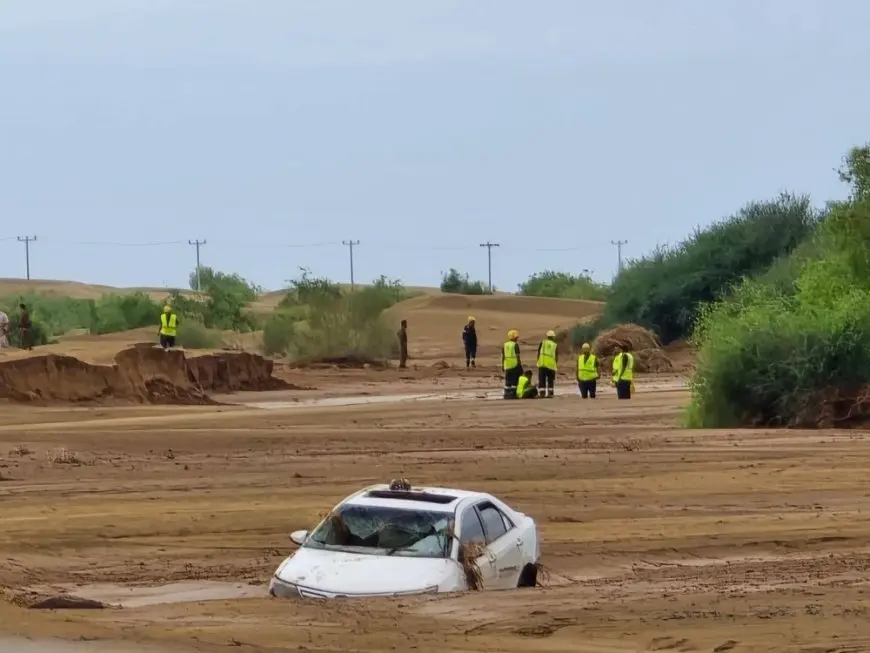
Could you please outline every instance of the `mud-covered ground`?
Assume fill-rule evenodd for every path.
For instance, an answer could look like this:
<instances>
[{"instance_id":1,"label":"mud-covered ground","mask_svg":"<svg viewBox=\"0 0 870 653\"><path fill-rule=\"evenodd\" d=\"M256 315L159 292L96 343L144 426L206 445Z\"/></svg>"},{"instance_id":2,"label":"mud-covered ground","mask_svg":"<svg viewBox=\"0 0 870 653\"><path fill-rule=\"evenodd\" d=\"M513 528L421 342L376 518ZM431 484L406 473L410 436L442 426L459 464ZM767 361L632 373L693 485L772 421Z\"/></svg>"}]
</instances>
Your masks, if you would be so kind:
<instances>
[{"instance_id":1,"label":"mud-covered ground","mask_svg":"<svg viewBox=\"0 0 870 653\"><path fill-rule=\"evenodd\" d=\"M83 639L96 649L99 639L156 644L169 651L439 651L718 651L858 652L870 650L868 575L870 556L869 441L863 432L770 431L701 432L676 429L686 393L642 380L632 402L617 402L609 391L594 402L582 402L573 393L548 401L501 402L475 397L475 391L451 399L318 407L304 404L272 410L221 406L64 409L0 404L0 585L9 589L60 586L135 599L124 609L42 612L0 603L0 634ZM291 549L286 533L310 526L337 500L363 485L402 475L417 483L467 486L493 492L538 519L550 581L546 589L395 600L292 603L264 598L268 576ZM466 379L361 381L358 390L375 394L422 394L499 385L483 373ZM274 401L331 395L326 372L309 374L318 391L237 395L236 400ZM161 598L208 598L221 596L252 597L160 604ZM171 585L145 594L131 587Z\"/></svg>"}]
</instances>

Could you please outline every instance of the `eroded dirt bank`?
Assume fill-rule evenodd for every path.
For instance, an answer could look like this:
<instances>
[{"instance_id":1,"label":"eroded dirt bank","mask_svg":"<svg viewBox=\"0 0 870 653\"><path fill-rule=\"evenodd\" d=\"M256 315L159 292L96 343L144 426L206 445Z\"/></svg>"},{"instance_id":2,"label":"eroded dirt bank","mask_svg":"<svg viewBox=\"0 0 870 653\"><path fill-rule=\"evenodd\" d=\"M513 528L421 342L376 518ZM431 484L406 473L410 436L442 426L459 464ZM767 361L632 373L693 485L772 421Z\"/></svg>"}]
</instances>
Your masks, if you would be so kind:
<instances>
[{"instance_id":1,"label":"eroded dirt bank","mask_svg":"<svg viewBox=\"0 0 870 653\"><path fill-rule=\"evenodd\" d=\"M21 402L94 402L117 401L146 404L212 404L209 393L290 389L294 386L273 376L273 361L254 354L229 352L190 356L181 351L167 351L149 346L124 349L117 354L112 365L91 364L70 356L50 354L0 362L0 398Z\"/></svg>"}]
</instances>

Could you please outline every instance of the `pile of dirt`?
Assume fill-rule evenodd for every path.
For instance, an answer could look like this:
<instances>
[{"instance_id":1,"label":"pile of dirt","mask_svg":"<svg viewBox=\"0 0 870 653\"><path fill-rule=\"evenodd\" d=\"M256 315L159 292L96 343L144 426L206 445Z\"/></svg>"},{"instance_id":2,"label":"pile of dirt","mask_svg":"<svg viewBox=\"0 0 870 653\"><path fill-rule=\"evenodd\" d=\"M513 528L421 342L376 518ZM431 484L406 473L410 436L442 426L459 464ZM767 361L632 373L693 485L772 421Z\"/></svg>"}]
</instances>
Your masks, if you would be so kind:
<instances>
[{"instance_id":1,"label":"pile of dirt","mask_svg":"<svg viewBox=\"0 0 870 653\"><path fill-rule=\"evenodd\" d=\"M599 334L592 344L593 350L600 360L605 369L609 368L617 346L622 347L630 346L635 359L635 368L638 372L647 373L662 373L673 372L675 366L665 353L659 340L654 333L636 324L628 323L616 326Z\"/></svg>"},{"instance_id":2,"label":"pile of dirt","mask_svg":"<svg viewBox=\"0 0 870 653\"><path fill-rule=\"evenodd\" d=\"M208 392L226 393L243 390L253 391L291 389L291 385L272 376L273 361L249 353L217 353L187 358L183 351L166 351L152 346L127 348L117 354L112 365L96 365L68 356L50 354L0 362L0 398L23 402L104 402L117 401L147 404L214 404Z\"/></svg>"}]
</instances>

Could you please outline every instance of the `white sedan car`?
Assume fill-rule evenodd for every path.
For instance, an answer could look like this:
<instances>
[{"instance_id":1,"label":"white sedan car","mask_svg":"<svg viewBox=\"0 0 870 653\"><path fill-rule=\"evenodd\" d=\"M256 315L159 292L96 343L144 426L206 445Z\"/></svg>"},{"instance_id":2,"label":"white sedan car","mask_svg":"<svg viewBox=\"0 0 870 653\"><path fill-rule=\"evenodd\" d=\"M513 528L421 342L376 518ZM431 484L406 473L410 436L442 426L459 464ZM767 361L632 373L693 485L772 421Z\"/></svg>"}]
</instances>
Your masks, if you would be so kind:
<instances>
[{"instance_id":1,"label":"white sedan car","mask_svg":"<svg viewBox=\"0 0 870 653\"><path fill-rule=\"evenodd\" d=\"M313 531L296 531L289 536L300 548L281 563L271 579L269 590L271 596L317 598L406 595L481 589L489 590L536 586L540 552L536 523L532 518L511 508L495 497L485 493L435 487L413 488L403 479L366 488L342 500Z\"/></svg>"}]
</instances>

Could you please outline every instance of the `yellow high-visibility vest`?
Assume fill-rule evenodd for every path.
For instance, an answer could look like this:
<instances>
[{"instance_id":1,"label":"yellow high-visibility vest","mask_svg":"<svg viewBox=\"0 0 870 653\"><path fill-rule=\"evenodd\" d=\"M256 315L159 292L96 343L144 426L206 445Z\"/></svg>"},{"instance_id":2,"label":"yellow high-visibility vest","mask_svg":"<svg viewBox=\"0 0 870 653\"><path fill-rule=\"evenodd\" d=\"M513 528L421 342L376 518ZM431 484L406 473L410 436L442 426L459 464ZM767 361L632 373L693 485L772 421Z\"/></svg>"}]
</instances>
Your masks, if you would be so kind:
<instances>
[{"instance_id":1,"label":"yellow high-visibility vest","mask_svg":"<svg viewBox=\"0 0 870 653\"><path fill-rule=\"evenodd\" d=\"M505 371L513 369L517 367L519 363L517 352L517 343L514 341L509 340L503 344L503 368Z\"/></svg>"},{"instance_id":2,"label":"yellow high-visibility vest","mask_svg":"<svg viewBox=\"0 0 870 653\"><path fill-rule=\"evenodd\" d=\"M616 380L633 381L634 358L632 354L628 352L624 352L614 357L614 376Z\"/></svg>"},{"instance_id":3,"label":"yellow high-visibility vest","mask_svg":"<svg viewBox=\"0 0 870 653\"><path fill-rule=\"evenodd\" d=\"M517 389L517 397L522 398L529 384L529 379L524 375L519 378Z\"/></svg>"},{"instance_id":4,"label":"yellow high-visibility vest","mask_svg":"<svg viewBox=\"0 0 870 653\"><path fill-rule=\"evenodd\" d=\"M537 367L557 371L556 353L557 349L557 344L554 340L546 339L542 341L539 355L536 363Z\"/></svg>"},{"instance_id":5,"label":"yellow high-visibility vest","mask_svg":"<svg viewBox=\"0 0 870 653\"><path fill-rule=\"evenodd\" d=\"M590 353L585 355L581 353L578 357L577 366L578 376L578 380L584 381L595 380L598 376L598 372L596 366L596 356Z\"/></svg>"},{"instance_id":6,"label":"yellow high-visibility vest","mask_svg":"<svg viewBox=\"0 0 870 653\"><path fill-rule=\"evenodd\" d=\"M164 313L161 316L161 323L160 334L166 336L177 336L177 315L173 313L168 314Z\"/></svg>"}]
</instances>

